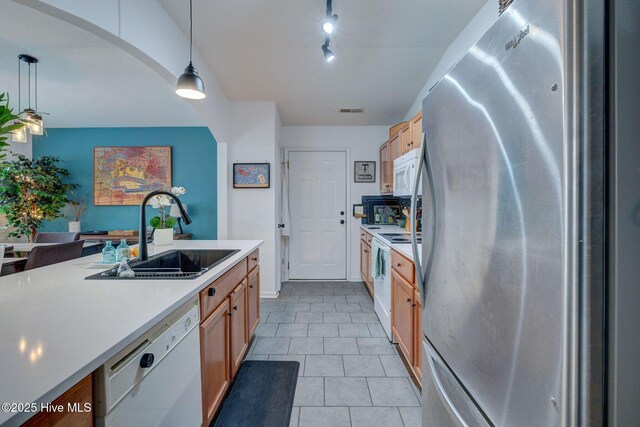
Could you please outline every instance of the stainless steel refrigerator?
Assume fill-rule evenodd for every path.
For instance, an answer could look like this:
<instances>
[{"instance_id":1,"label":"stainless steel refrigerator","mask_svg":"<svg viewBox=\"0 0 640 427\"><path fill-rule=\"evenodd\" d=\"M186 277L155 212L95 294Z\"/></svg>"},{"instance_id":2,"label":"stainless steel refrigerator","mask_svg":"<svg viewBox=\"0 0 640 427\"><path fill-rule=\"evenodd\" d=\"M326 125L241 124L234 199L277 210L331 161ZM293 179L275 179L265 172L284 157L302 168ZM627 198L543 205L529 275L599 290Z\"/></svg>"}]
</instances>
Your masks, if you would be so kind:
<instances>
[{"instance_id":1,"label":"stainless steel refrigerator","mask_svg":"<svg viewBox=\"0 0 640 427\"><path fill-rule=\"evenodd\" d=\"M602 1L516 0L491 28L430 91L423 102L423 150L421 172L423 216L423 253L414 248L423 301L423 426L520 426L601 425L607 417L607 266L609 254L607 247L608 184L607 131L611 64L607 60L609 5Z\"/></svg>"}]
</instances>

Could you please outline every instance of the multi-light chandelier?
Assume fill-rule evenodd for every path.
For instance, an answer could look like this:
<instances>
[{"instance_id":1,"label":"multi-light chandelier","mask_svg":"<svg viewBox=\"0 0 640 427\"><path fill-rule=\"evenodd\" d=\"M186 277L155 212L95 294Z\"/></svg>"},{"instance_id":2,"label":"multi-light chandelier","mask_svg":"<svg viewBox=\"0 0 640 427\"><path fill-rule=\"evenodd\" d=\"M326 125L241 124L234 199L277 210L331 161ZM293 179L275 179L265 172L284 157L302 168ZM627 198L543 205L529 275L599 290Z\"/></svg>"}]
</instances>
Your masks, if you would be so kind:
<instances>
[{"instance_id":1,"label":"multi-light chandelier","mask_svg":"<svg viewBox=\"0 0 640 427\"><path fill-rule=\"evenodd\" d=\"M17 124L22 123L25 125L13 132L13 141L23 143L27 142L27 134L36 135L43 135L44 129L44 124L42 116L38 111L38 59L28 54L20 54L18 57L18 109L20 118L16 122ZM27 94L28 98L27 107L23 110L21 109L22 93L22 81L21 79L23 64L27 64L28 73L28 77L27 81L28 85ZM31 103L32 95L32 81L31 74L32 64L34 69L33 89L34 101L34 107L33 109Z\"/></svg>"},{"instance_id":2,"label":"multi-light chandelier","mask_svg":"<svg viewBox=\"0 0 640 427\"><path fill-rule=\"evenodd\" d=\"M325 34L325 41L321 48L324 55L324 57L327 62L331 62L335 59L335 55L329 48L330 40L330 36L336 28L338 17L336 14L333 14L332 7L332 0L327 0L327 4L326 15L325 20L322 27Z\"/></svg>"}]
</instances>

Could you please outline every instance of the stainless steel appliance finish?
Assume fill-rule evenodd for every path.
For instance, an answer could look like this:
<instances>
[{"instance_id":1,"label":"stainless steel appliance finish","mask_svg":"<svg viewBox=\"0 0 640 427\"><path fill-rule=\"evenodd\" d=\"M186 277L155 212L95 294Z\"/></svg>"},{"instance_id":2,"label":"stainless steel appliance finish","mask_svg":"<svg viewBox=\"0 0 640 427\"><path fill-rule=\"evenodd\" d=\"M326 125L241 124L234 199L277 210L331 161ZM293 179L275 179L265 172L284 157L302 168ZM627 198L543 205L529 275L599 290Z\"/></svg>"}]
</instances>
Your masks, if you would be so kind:
<instances>
[{"instance_id":1,"label":"stainless steel appliance finish","mask_svg":"<svg viewBox=\"0 0 640 427\"><path fill-rule=\"evenodd\" d=\"M417 181L423 183L423 256L417 268L423 299L423 425L555 426L589 424L580 414L601 385L595 377L581 383L581 351L597 341L597 334L584 338L589 326L580 317L579 286L585 262L599 263L601 259L581 258L585 236L602 224L603 219L585 232L586 215L580 210L591 188L583 182L585 175L604 172L588 162L598 157L580 157L590 140L581 133L584 113L603 112L591 107L601 100L583 97L581 81L576 81L584 48L591 48L580 27L587 12L572 2L517 0L431 91L423 102L424 148ZM598 420L598 408L587 415L593 420Z\"/></svg>"}]
</instances>

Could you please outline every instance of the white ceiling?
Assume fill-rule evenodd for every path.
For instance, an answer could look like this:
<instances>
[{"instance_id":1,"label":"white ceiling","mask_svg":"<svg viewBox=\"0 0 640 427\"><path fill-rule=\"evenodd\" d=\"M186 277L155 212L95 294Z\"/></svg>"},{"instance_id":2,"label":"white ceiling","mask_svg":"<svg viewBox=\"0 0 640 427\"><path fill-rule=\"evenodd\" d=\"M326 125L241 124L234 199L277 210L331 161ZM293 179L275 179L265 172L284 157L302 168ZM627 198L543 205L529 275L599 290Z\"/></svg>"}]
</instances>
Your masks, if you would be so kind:
<instances>
[{"instance_id":1,"label":"white ceiling","mask_svg":"<svg viewBox=\"0 0 640 427\"><path fill-rule=\"evenodd\" d=\"M11 102L17 111L17 56L21 53L28 53L40 59L38 80L39 110L51 113L44 117L46 127L89 127L195 126L203 125L203 121L188 102L174 95L174 87L142 63L119 48L83 30L30 8L20 5L8 0L0 0L2 23L0 27L0 92L9 91L12 97ZM23 91L23 109L27 98ZM27 86L23 78L23 90Z\"/></svg>"},{"instance_id":2,"label":"white ceiling","mask_svg":"<svg viewBox=\"0 0 640 427\"><path fill-rule=\"evenodd\" d=\"M338 27L330 46L336 55L336 60L328 65L324 61L320 47L324 41L321 27L326 5L325 0L194 0L194 43L231 101L276 101L284 125L390 125L402 119L448 46L487 0L333 0L333 9L339 16ZM188 0L157 0L188 35ZM342 108L366 108L363 115L338 114L337 109Z\"/></svg>"}]
</instances>

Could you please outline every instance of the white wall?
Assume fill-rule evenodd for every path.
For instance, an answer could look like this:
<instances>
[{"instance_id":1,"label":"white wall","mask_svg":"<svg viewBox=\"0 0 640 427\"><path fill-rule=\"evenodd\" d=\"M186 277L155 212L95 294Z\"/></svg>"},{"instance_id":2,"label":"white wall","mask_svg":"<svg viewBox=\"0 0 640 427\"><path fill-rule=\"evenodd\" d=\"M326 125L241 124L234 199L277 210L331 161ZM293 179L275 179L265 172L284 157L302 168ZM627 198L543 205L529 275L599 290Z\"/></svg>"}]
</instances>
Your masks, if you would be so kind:
<instances>
[{"instance_id":1,"label":"white wall","mask_svg":"<svg viewBox=\"0 0 640 427\"><path fill-rule=\"evenodd\" d=\"M425 85L418 95L405 117L407 121L422 109L422 102L430 90L446 73L481 37L495 22L499 16L498 13L498 2L495 0L489 0L478 12L456 38L449 46L428 79Z\"/></svg>"},{"instance_id":2,"label":"white wall","mask_svg":"<svg viewBox=\"0 0 640 427\"><path fill-rule=\"evenodd\" d=\"M261 284L261 297L276 297L279 289L277 266L277 246L276 239L277 227L276 188L279 182L279 175L275 175L278 169L277 144L276 139L279 116L274 102L248 102L244 103L232 103L231 112L234 131L233 141L228 147L228 172L229 239L256 239L265 240L260 250ZM271 187L267 189L232 189L232 164L237 162L267 162L271 164Z\"/></svg>"},{"instance_id":3,"label":"white wall","mask_svg":"<svg viewBox=\"0 0 640 427\"><path fill-rule=\"evenodd\" d=\"M360 220L351 217L352 205L361 203L361 195L379 195L379 148L388 138L389 127L383 126L284 126L282 130L282 146L287 149L296 148L342 149L347 150L347 173L348 197L347 214L348 234L347 238L348 268L348 280L355 281L360 281L359 248L360 233L359 232ZM353 169L355 160L362 161L376 161L376 183L353 183Z\"/></svg>"}]
</instances>

